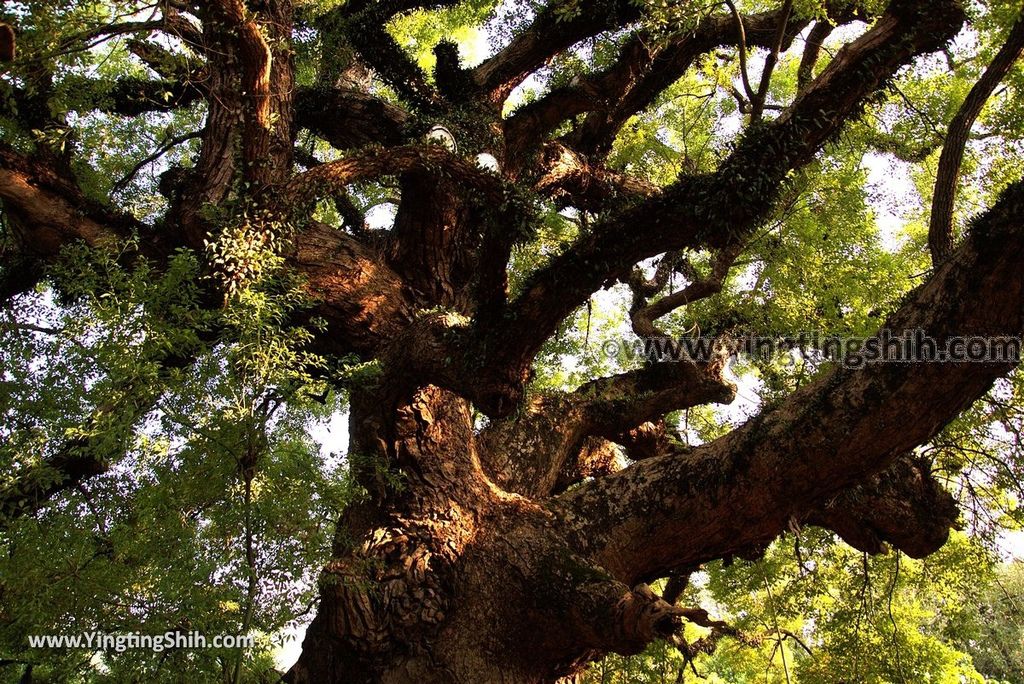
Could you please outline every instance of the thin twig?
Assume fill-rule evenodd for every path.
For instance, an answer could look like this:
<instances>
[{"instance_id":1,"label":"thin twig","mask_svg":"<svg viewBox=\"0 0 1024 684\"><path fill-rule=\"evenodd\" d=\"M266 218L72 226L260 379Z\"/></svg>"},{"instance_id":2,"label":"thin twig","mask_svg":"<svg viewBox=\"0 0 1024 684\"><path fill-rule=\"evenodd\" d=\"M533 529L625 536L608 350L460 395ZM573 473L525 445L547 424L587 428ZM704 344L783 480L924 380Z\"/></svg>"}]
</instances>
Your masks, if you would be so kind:
<instances>
[{"instance_id":1,"label":"thin twig","mask_svg":"<svg viewBox=\"0 0 1024 684\"><path fill-rule=\"evenodd\" d=\"M178 145L192 139L199 138L202 134L202 130L176 136L169 139L155 151L141 160L122 178L115 183L112 188L112 193L117 193L123 191L143 168L149 164L154 162Z\"/></svg>"}]
</instances>

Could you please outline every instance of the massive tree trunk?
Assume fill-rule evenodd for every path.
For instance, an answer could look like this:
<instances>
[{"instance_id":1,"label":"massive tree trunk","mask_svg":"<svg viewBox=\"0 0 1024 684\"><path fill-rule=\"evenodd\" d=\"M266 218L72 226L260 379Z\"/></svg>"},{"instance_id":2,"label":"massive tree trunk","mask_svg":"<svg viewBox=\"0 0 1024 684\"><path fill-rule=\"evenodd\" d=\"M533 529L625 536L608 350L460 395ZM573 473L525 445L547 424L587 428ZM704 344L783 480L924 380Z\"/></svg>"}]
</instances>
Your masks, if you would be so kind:
<instances>
[{"instance_id":1,"label":"massive tree trunk","mask_svg":"<svg viewBox=\"0 0 1024 684\"><path fill-rule=\"evenodd\" d=\"M804 523L825 526L859 549L877 553L886 542L918 558L939 549L957 517L956 507L913 452L1011 368L1011 364L886 364L835 370L717 441L686 451L665 437L664 416L680 409L733 399L718 360L653 363L561 393L525 396L534 358L562 321L604 286L621 281L634 289L633 324L639 335L656 334L654 319L717 290L748 237L773 214L788 176L808 163L914 58L942 47L963 25L963 10L955 0L895 0L877 17L844 2L829 8L832 23L871 19L872 25L814 76L821 30L801 65L799 91L774 119L754 120L714 173L686 174L662 188L609 167L605 159L620 128L703 55L722 46L771 49L771 64L810 22L783 8L742 18L742 43L732 13L715 13L691 32L652 42L632 1L600 0L591 12L565 14L554 1L500 51L475 69L462 69L442 45L433 84L381 27L400 12L455 3L348 0L326 20L409 108L330 83L296 88L290 47L293 7L286 0L219 0L196 13L197 26L170 9L167 19L205 61L202 79L152 65L164 80L124 83L98 107L126 116L206 101L208 114L196 167L167 173L163 184L170 206L164 223L150 226L86 197L54 155L0 148L0 197L18 240L0 275L0 297L31 289L64 245L80 240L97 247L138 237L124 258L164 263L178 247L203 252L226 228L209 219L209 205L228 207L242 238L279 255L312 295L316 352L377 362L380 372L350 391L350 463L365 496L341 514L332 555L320 578L320 603L289 682L542 682L570 676L605 653L636 653L657 638L672 638L695 612L649 590L649 582L686 573L715 558L756 557L785 530ZM954 335L1018 336L1024 326L1024 184L1017 183L976 223L970 235L887 320L882 331L922 330L940 342ZM631 29L617 61L502 117L501 105L518 84L557 54L591 35ZM512 249L531 240L541 202L587 210L599 218L570 247L535 270L512 298L506 278ZM0 498L7 515L30 515L54 495L107 468L108 458L72 444L76 457L47 464L61 475L45 489L13 484ZM648 279L633 267L648 258L684 250L711 250L718 255L712 275L660 300L667 272ZM368 231L346 195L347 185L386 176L399 176L400 205L391 231ZM207 268L210 307L226 302L253 275L238 263ZM306 129L346 155L322 164L307 151L292 169L297 130ZM456 154L421 138L439 120L471 147ZM336 200L345 225L331 227L309 219L315 201ZM471 156L486 149L500 159L499 174L478 168ZM580 123L560 138L551 136L572 117ZM750 106L763 118L763 92Z\"/></svg>"},{"instance_id":2,"label":"massive tree trunk","mask_svg":"<svg viewBox=\"0 0 1024 684\"><path fill-rule=\"evenodd\" d=\"M564 673L606 651L635 652L658 635L668 635L674 626L673 608L645 590L635 591L575 549L559 509L500 488L487 474L476 447L469 404L450 392L431 386L400 397L384 399L378 391L364 393L353 403L352 432L367 488L374 494L345 515L334 547L336 559L329 564L321 581L321 605L304 643L303 656L289 675L294 682L415 681L543 681ZM380 477L383 468L391 467L404 476L389 482Z\"/></svg>"},{"instance_id":3,"label":"massive tree trunk","mask_svg":"<svg viewBox=\"0 0 1024 684\"><path fill-rule=\"evenodd\" d=\"M826 525L856 547L876 553L885 541L918 558L941 547L958 514L951 498L909 454L1007 371L1006 364L881 364L858 370L836 370L726 437L683 454L662 444L628 469L587 481L559 495L559 474L575 470L575 479L594 474L593 449L582 436L617 430L617 425L593 425L594 403L616 400L607 387L590 387L556 402L539 402L516 420L499 422L475 435L468 403L451 392L433 386L392 395L385 386L358 393L352 412L353 449L371 497L343 518L331 563L322 580L321 608L306 637L302 658L289 675L294 682L393 681L549 681L574 673L579 666L607 652L635 653L655 638L672 636L686 612L652 593L644 583L722 557L754 557L793 523ZM922 330L941 342L954 334L1009 336L1024 330L1024 185L1017 186L976 227L972 237L885 323L884 331ZM686 394L692 402L711 400L707 387L691 384Z\"/></svg>"}]
</instances>

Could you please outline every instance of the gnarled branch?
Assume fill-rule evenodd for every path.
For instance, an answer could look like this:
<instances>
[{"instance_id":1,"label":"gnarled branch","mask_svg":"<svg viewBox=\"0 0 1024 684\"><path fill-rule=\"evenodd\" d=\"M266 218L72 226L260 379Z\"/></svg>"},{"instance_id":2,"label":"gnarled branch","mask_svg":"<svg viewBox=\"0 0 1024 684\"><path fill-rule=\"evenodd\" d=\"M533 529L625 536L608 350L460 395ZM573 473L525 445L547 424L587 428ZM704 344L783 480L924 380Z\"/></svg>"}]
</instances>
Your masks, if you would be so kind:
<instances>
[{"instance_id":1,"label":"gnarled branch","mask_svg":"<svg viewBox=\"0 0 1024 684\"><path fill-rule=\"evenodd\" d=\"M807 522L833 531L854 548L869 553L880 553L886 541L915 559L931 554L945 543L950 529L957 524L959 513L955 500L931 475L927 463L909 456L897 460L886 470L841 493L807 515Z\"/></svg>"},{"instance_id":2,"label":"gnarled branch","mask_svg":"<svg viewBox=\"0 0 1024 684\"><path fill-rule=\"evenodd\" d=\"M889 467L899 457L930 438L1013 366L1009 361L985 363L877 363L859 369L841 368L796 392L775 409L768 410L726 436L683 455L671 455L645 460L615 475L596 480L562 496L558 504L581 552L592 556L627 583L769 543L788 525L790 519L824 507L844 490ZM883 328L896 335L919 329L942 345L953 336L1007 337L1024 333L1024 275L1017 266L1024 257L1024 181L1008 189L1000 201L978 221L966 243L887 320ZM937 548L943 536L924 529L914 544L898 534L889 538L918 554Z\"/></svg>"},{"instance_id":3,"label":"gnarled branch","mask_svg":"<svg viewBox=\"0 0 1024 684\"><path fill-rule=\"evenodd\" d=\"M751 130L715 174L683 177L654 197L606 218L564 253L534 274L501 320L473 350L474 358L483 353L492 365L514 378L517 374L508 370L526 365L560 321L604 284L627 279L632 265L661 252L685 248L722 248L740 241L771 213L788 173L808 163L817 152L901 66L917 55L937 48L957 32L965 17L956 2L934 3L897 0L871 30L846 47L784 113L775 120ZM510 395L519 390L509 387Z\"/></svg>"},{"instance_id":4,"label":"gnarled branch","mask_svg":"<svg viewBox=\"0 0 1024 684\"><path fill-rule=\"evenodd\" d=\"M336 190L355 182L414 171L435 171L456 178L461 183L491 199L501 195L501 181L499 177L484 171L471 161L455 155L436 145L407 145L381 149L368 149L339 160L322 164L297 175L286 185L285 192L290 200L297 203L306 203L331 194Z\"/></svg>"},{"instance_id":5,"label":"gnarled branch","mask_svg":"<svg viewBox=\"0 0 1024 684\"><path fill-rule=\"evenodd\" d=\"M359 91L320 87L298 89L295 98L295 120L298 125L311 131L339 150L362 147L372 143L388 146L400 144L405 138L404 130L410 119L409 114L402 109L373 96Z\"/></svg>"},{"instance_id":6,"label":"gnarled branch","mask_svg":"<svg viewBox=\"0 0 1024 684\"><path fill-rule=\"evenodd\" d=\"M505 123L506 141L512 150L526 150L534 146L560 123L576 115L591 112L578 129L567 136L566 143L586 154L601 156L607 152L617 132L628 118L651 104L662 91L680 78L699 56L736 40L730 17L717 15L708 18L695 29L661 45L652 37L645 34L637 35L625 44L616 63L602 72L579 79L578 83L554 90L535 102L520 108ZM779 12L768 12L743 18L753 45L767 47L771 45L778 28L784 28L786 39L791 40L806 22L794 20L783 23Z\"/></svg>"},{"instance_id":7,"label":"gnarled branch","mask_svg":"<svg viewBox=\"0 0 1024 684\"><path fill-rule=\"evenodd\" d=\"M519 416L494 423L480 435L481 460L491 477L505 489L533 497L544 496L575 482L574 476L586 476L594 455L605 446L600 442L585 444L586 438L593 437L628 444L641 438L633 432L640 426L673 411L711 402L728 403L734 398L735 388L712 372L707 365L682 361L678 363L653 364L639 369L592 381L569 393L540 396L531 401Z\"/></svg>"},{"instance_id":8,"label":"gnarled branch","mask_svg":"<svg viewBox=\"0 0 1024 684\"><path fill-rule=\"evenodd\" d=\"M681 307L711 296L720 292L731 267L743 248L743 244L738 242L720 251L715 257L712 266L712 271L707 277L695 279L680 291L665 296L652 302L647 301L652 294L647 294L657 283L659 274L664 276L664 272L656 273L655 283L638 282L636 273L630 283L635 295L630 313L633 330L640 338L650 338L663 335L654 325L654 321ZM667 258L662 264L671 263Z\"/></svg>"}]
</instances>

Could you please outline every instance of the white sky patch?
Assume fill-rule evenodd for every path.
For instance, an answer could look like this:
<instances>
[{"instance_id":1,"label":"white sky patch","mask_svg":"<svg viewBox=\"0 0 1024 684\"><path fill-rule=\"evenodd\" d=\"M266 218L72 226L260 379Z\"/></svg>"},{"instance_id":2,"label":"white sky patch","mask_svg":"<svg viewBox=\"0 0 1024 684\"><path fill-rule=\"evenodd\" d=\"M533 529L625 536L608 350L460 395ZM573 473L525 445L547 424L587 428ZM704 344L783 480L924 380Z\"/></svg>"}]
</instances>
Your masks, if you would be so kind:
<instances>
[{"instance_id":1,"label":"white sky patch","mask_svg":"<svg viewBox=\"0 0 1024 684\"><path fill-rule=\"evenodd\" d=\"M309 623L305 623L295 627L286 629L280 633L280 638L284 641L274 652L273 656L276 668L282 672L286 672L293 666L300 656L302 649L302 643Z\"/></svg>"},{"instance_id":2,"label":"white sky patch","mask_svg":"<svg viewBox=\"0 0 1024 684\"><path fill-rule=\"evenodd\" d=\"M904 229L910 212L919 206L919 200L910 174L912 166L890 155L868 152L862 159L861 165L868 171L867 186L870 205L875 213L876 225L884 248L891 252L898 251L908 239Z\"/></svg>"},{"instance_id":3,"label":"white sky patch","mask_svg":"<svg viewBox=\"0 0 1024 684\"><path fill-rule=\"evenodd\" d=\"M750 371L738 376L733 373L734 361L730 361L726 367L725 379L735 383L737 387L736 399L730 404L717 406L715 412L719 420L725 421L736 428L760 412L762 402L759 394L763 388L763 382L754 372Z\"/></svg>"},{"instance_id":4,"label":"white sky patch","mask_svg":"<svg viewBox=\"0 0 1024 684\"><path fill-rule=\"evenodd\" d=\"M466 34L457 36L460 49L460 55L464 68L471 68L476 66L492 54L491 45L487 32L479 27L468 28Z\"/></svg>"},{"instance_id":5,"label":"white sky patch","mask_svg":"<svg viewBox=\"0 0 1024 684\"><path fill-rule=\"evenodd\" d=\"M1024 531L1005 531L1000 535L999 546L1002 551L1006 554L1009 560L1024 561Z\"/></svg>"},{"instance_id":6,"label":"white sky patch","mask_svg":"<svg viewBox=\"0 0 1024 684\"><path fill-rule=\"evenodd\" d=\"M370 229L379 230L391 228L393 226L397 211L396 205L389 203L383 203L375 206L366 212L366 221Z\"/></svg>"},{"instance_id":7,"label":"white sky patch","mask_svg":"<svg viewBox=\"0 0 1024 684\"><path fill-rule=\"evenodd\" d=\"M326 451L332 454L343 454L347 453L349 445L348 418L348 411L342 410L334 413L329 418L312 421L307 433Z\"/></svg>"}]
</instances>

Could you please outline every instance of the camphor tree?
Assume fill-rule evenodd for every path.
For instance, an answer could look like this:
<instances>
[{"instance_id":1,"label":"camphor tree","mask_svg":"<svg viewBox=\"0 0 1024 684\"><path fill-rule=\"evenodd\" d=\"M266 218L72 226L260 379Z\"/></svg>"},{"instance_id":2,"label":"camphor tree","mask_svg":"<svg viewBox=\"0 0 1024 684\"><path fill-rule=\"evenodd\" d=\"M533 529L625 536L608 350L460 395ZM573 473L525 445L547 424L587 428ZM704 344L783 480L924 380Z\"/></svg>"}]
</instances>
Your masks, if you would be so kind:
<instances>
[{"instance_id":1,"label":"camphor tree","mask_svg":"<svg viewBox=\"0 0 1024 684\"><path fill-rule=\"evenodd\" d=\"M682 631L692 622L720 638L728 629L682 598L689 574L712 560L758 559L779 535L812 525L869 554L891 547L918 559L938 551L967 503L965 522L978 530L1000 505L1010 510L1018 462L992 444L1020 433L1012 362L837 365L818 355L750 360L736 367L761 410L737 427L710 406L732 402L738 389L722 357L661 360L598 353L610 341L687 334L720 340L817 330L848 336L920 330L941 343L953 336L1018 337L1024 329L1024 183L1017 177L1024 134L1016 59L1024 42L1019 3L946 0L732 2L405 0L160 0L156 2L6 3L4 18L18 29L17 59L5 67L0 157L2 352L4 570L0 582L5 674L41 673L44 655L25 647L25 634L101 630L271 632L307 610L314 614L288 682L538 682L573 676L609 653L634 654L657 642L688 650ZM194 669L239 682L257 667L229 652L173 650L147 659L69 651L50 672L147 681ZM912 201L904 237L880 238L863 157L900 159ZM324 463L305 427L341 405L350 415L345 480Z\"/></svg>"}]
</instances>

